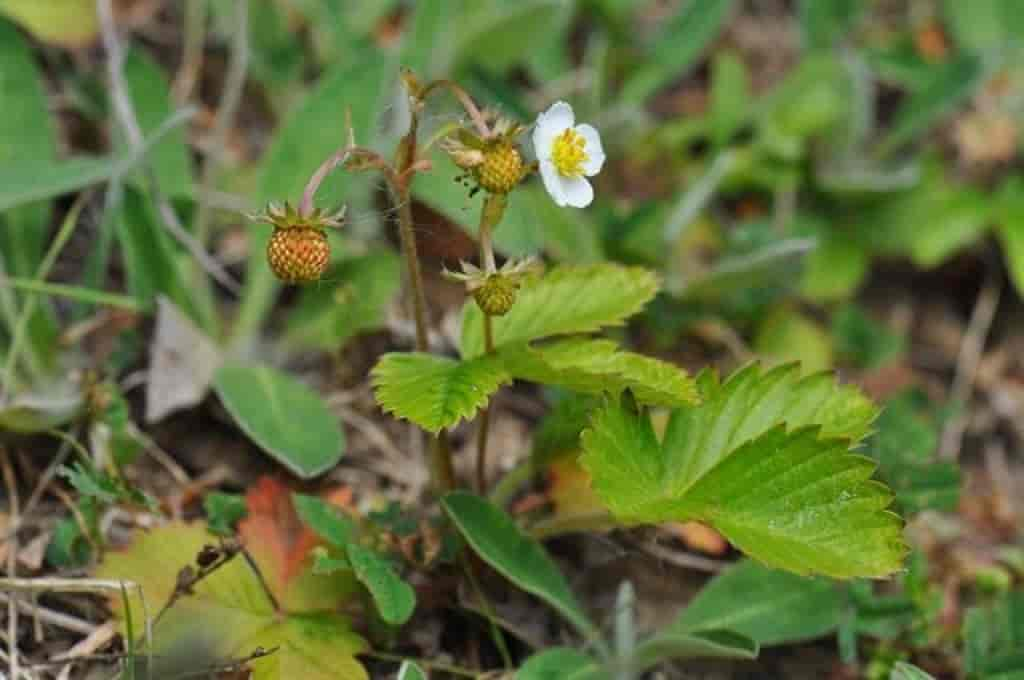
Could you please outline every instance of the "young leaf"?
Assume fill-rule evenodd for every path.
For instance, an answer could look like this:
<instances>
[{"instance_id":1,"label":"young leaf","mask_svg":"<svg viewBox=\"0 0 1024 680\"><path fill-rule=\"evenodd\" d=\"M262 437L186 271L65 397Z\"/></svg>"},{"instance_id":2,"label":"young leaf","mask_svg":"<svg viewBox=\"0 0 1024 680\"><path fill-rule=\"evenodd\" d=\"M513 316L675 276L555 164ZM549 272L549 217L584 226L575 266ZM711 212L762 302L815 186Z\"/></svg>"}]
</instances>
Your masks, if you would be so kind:
<instances>
[{"instance_id":1,"label":"young leaf","mask_svg":"<svg viewBox=\"0 0 1024 680\"><path fill-rule=\"evenodd\" d=\"M663 406L678 406L696 403L698 398L694 381L680 367L652 358L620 350L613 341L571 338L535 348L524 345L510 347L500 354L506 368L513 377L549 385L555 385L583 393L620 393L629 388L641 403Z\"/></svg>"},{"instance_id":2,"label":"young leaf","mask_svg":"<svg viewBox=\"0 0 1024 680\"><path fill-rule=\"evenodd\" d=\"M756 658L759 652L758 642L731 631L721 630L709 630L693 633L684 633L673 630L668 630L657 633L636 647L633 657L633 663L636 670L641 671L668 660L677 659L711 658L740 659L750 660Z\"/></svg>"},{"instance_id":3,"label":"young leaf","mask_svg":"<svg viewBox=\"0 0 1024 680\"><path fill-rule=\"evenodd\" d=\"M398 670L397 680L428 680L427 676L421 668L415 663L411 661L404 661Z\"/></svg>"},{"instance_id":4,"label":"young leaf","mask_svg":"<svg viewBox=\"0 0 1024 680\"><path fill-rule=\"evenodd\" d=\"M510 377L497 357L483 357L462 361L420 353L391 353L383 355L371 373L377 401L383 410L409 420L434 433L456 424L463 419L469 419L486 404L490 396L503 384L511 381Z\"/></svg>"},{"instance_id":5,"label":"young leaf","mask_svg":"<svg viewBox=\"0 0 1024 680\"><path fill-rule=\"evenodd\" d=\"M214 387L226 408L241 428L256 444L298 476L311 479L334 466L343 455L345 443L344 436L335 418L317 394L300 382L267 366L247 366L239 364L225 364L217 372L214 379Z\"/></svg>"},{"instance_id":6,"label":"young leaf","mask_svg":"<svg viewBox=\"0 0 1024 680\"><path fill-rule=\"evenodd\" d=\"M358 544L352 543L347 548L348 559L357 578L369 590L383 621L393 625L403 625L411 616L415 607L415 593L411 586L398 576L389 562L373 551Z\"/></svg>"},{"instance_id":7,"label":"young leaf","mask_svg":"<svg viewBox=\"0 0 1024 680\"><path fill-rule=\"evenodd\" d=\"M667 630L687 633L713 629L725 629L748 637L765 646L810 640L826 635L835 630L841 614L842 596L833 583L822 579L811 579L767 568L751 560L744 560L721 573L703 588Z\"/></svg>"},{"instance_id":8,"label":"young leaf","mask_svg":"<svg viewBox=\"0 0 1024 680\"><path fill-rule=\"evenodd\" d=\"M316 533L335 547L344 548L351 542L356 528L353 521L341 513L337 507L332 505L319 497L296 493L291 497L299 518Z\"/></svg>"},{"instance_id":9,"label":"young leaf","mask_svg":"<svg viewBox=\"0 0 1024 680\"><path fill-rule=\"evenodd\" d=\"M884 576L899 568L904 551L899 517L885 510L893 497L883 485L870 480L875 463L849 451L849 442L862 439L876 411L856 390L837 387L829 374L799 378L795 366L784 366L762 374L759 368L751 365L721 385L708 373L699 380L704 401L700 406L674 410L662 442L658 442L649 419L612 401L594 415L590 429L584 433L582 462L592 476L594 489L616 517L626 522L706 521L739 547L765 563L800 573L821 573L836 577Z\"/></svg>"},{"instance_id":10,"label":"young leaf","mask_svg":"<svg viewBox=\"0 0 1024 680\"><path fill-rule=\"evenodd\" d=\"M521 588L547 602L587 637L594 637L598 634L556 565L540 545L520 530L506 513L488 501L469 492L451 492L443 498L442 505L463 536L481 558Z\"/></svg>"},{"instance_id":11,"label":"young leaf","mask_svg":"<svg viewBox=\"0 0 1024 680\"><path fill-rule=\"evenodd\" d=\"M493 327L495 347L530 341L551 336L593 332L607 326L620 325L627 318L640 311L654 296L658 288L658 281L654 274L641 268L602 264L585 266L567 266L556 268L540 278L524 284L511 311L504 316L494 319ZM464 309L461 342L462 357L471 358L483 354L482 313L471 300Z\"/></svg>"},{"instance_id":12,"label":"young leaf","mask_svg":"<svg viewBox=\"0 0 1024 680\"><path fill-rule=\"evenodd\" d=\"M247 513L244 497L238 495L219 492L210 492L203 497L203 507L207 517L208 530L215 535L228 536L233 533L235 524L245 517Z\"/></svg>"},{"instance_id":13,"label":"young leaf","mask_svg":"<svg viewBox=\"0 0 1024 680\"><path fill-rule=\"evenodd\" d=\"M611 674L601 668L597 661L583 652L575 649L563 647L553 647L533 655L518 669L515 676L516 680L610 680Z\"/></svg>"}]
</instances>

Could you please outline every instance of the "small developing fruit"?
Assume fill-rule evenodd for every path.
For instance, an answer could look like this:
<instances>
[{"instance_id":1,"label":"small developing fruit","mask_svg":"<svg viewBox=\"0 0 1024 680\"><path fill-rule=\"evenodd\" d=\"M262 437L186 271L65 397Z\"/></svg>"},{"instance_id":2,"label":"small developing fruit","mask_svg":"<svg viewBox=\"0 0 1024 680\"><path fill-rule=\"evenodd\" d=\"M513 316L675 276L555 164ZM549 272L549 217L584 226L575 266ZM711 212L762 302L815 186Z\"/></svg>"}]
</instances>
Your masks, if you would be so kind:
<instances>
[{"instance_id":1,"label":"small developing fruit","mask_svg":"<svg viewBox=\"0 0 1024 680\"><path fill-rule=\"evenodd\" d=\"M505 194L511 191L522 179L525 173L525 168L521 154L515 146L506 140L499 140L483 151L483 161L472 170L480 187L491 194Z\"/></svg>"},{"instance_id":2,"label":"small developing fruit","mask_svg":"<svg viewBox=\"0 0 1024 680\"><path fill-rule=\"evenodd\" d=\"M321 278L328 264L330 252L329 242L324 231L318 228L302 226L298 227L275 227L267 248L267 255L270 268L281 281L294 284L314 282Z\"/></svg>"},{"instance_id":3,"label":"small developing fruit","mask_svg":"<svg viewBox=\"0 0 1024 680\"><path fill-rule=\"evenodd\" d=\"M518 281L512 277L497 273L487 276L480 286L472 290L472 296L483 312L491 316L504 316L512 307L516 298L516 292L519 286Z\"/></svg>"}]
</instances>

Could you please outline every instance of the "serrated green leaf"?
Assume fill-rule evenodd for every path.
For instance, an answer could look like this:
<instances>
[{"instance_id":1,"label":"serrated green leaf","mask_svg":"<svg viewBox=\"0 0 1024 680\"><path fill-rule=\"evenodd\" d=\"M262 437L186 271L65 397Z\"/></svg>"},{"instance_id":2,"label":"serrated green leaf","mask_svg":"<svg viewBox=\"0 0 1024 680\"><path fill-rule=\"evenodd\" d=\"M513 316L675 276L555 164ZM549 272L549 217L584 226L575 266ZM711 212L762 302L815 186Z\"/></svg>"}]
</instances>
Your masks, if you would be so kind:
<instances>
[{"instance_id":1,"label":"serrated green leaf","mask_svg":"<svg viewBox=\"0 0 1024 680\"><path fill-rule=\"evenodd\" d=\"M445 496L442 501L444 509L473 549L482 559L521 588L547 602L589 639L597 639L599 634L570 589L564 577L540 544L521 531L507 514L489 501L469 493L456 491Z\"/></svg>"},{"instance_id":2,"label":"serrated green leaf","mask_svg":"<svg viewBox=\"0 0 1024 680\"><path fill-rule=\"evenodd\" d=\"M658 442L649 418L612 401L596 413L584 436L582 462L591 475L598 496L619 519L631 523L694 520L709 522L740 548L768 565L803 573L821 573L835 577L884 576L899 568L904 550L900 518L886 510L893 496L882 484L869 480L876 466L871 460L851 453L848 445L863 438L876 410L858 391L837 386L832 375L822 374L801 378L795 366L785 366L763 373L752 365L721 384L708 372L699 379L703 404L674 410L662 442Z\"/></svg>"},{"instance_id":3,"label":"serrated green leaf","mask_svg":"<svg viewBox=\"0 0 1024 680\"><path fill-rule=\"evenodd\" d=\"M348 560L357 578L369 590L382 619L391 625L400 625L408 621L414 611L416 599L413 588L398 576L389 562L373 551L352 542L347 549Z\"/></svg>"},{"instance_id":4,"label":"serrated green leaf","mask_svg":"<svg viewBox=\"0 0 1024 680\"><path fill-rule=\"evenodd\" d=\"M688 4L677 11L676 16L668 22L649 55L641 67L634 70L623 86L620 98L626 104L639 105L663 86L674 80L683 76L705 49L716 37L731 13L734 4L732 0L704 0L703 2Z\"/></svg>"},{"instance_id":5,"label":"serrated green leaf","mask_svg":"<svg viewBox=\"0 0 1024 680\"><path fill-rule=\"evenodd\" d=\"M600 264L585 266L565 266L556 268L540 278L524 283L511 310L504 316L495 318L493 324L495 348L500 348L509 344L526 342L551 336L593 332L603 327L619 325L627 318L640 311L654 296L659 286L655 274L641 268ZM483 354L482 311L470 300L464 308L461 343L462 356L470 358Z\"/></svg>"},{"instance_id":6,"label":"serrated green leaf","mask_svg":"<svg viewBox=\"0 0 1024 680\"><path fill-rule=\"evenodd\" d=\"M894 664L889 676L889 680L935 680L934 677L916 666L903 662L898 662Z\"/></svg>"},{"instance_id":7,"label":"serrated green leaf","mask_svg":"<svg viewBox=\"0 0 1024 680\"><path fill-rule=\"evenodd\" d=\"M835 584L823 579L812 579L770 569L751 560L744 560L718 575L701 590L668 629L689 632L713 629L725 629L744 635L766 646L811 640L829 634L835 630L841 615L842 597Z\"/></svg>"},{"instance_id":8,"label":"serrated green leaf","mask_svg":"<svg viewBox=\"0 0 1024 680\"><path fill-rule=\"evenodd\" d=\"M617 394L629 389L641 403L663 406L678 406L696 403L698 399L695 382L679 367L656 359L621 350L613 341L579 338L572 338L553 342L538 348L526 346L512 346L500 353L507 370L514 378L528 380L546 385L559 386L578 392L597 394L606 393Z\"/></svg>"},{"instance_id":9,"label":"serrated green leaf","mask_svg":"<svg viewBox=\"0 0 1024 680\"><path fill-rule=\"evenodd\" d=\"M319 497L295 493L292 498L295 509L301 520L317 534L335 547L343 548L350 543L356 530L355 523L347 517L336 507L328 503Z\"/></svg>"},{"instance_id":10,"label":"serrated green leaf","mask_svg":"<svg viewBox=\"0 0 1024 680\"><path fill-rule=\"evenodd\" d=\"M300 382L267 366L248 366L240 364L226 364L217 371L214 380L214 388L227 409L241 429L261 448L301 478L311 478L323 473L335 465L344 453L345 439L336 419L316 393Z\"/></svg>"},{"instance_id":11,"label":"serrated green leaf","mask_svg":"<svg viewBox=\"0 0 1024 680\"><path fill-rule=\"evenodd\" d=\"M749 660L758 657L759 647L756 641L734 632L723 630L708 630L691 633L668 630L657 633L637 646L633 656L633 663L637 670L645 670L657 664L674 659L712 658Z\"/></svg>"},{"instance_id":12,"label":"serrated green leaf","mask_svg":"<svg viewBox=\"0 0 1024 680\"><path fill-rule=\"evenodd\" d=\"M783 365L766 371L755 363L736 372L722 384L712 372L703 371L697 380L702 401L701 406L674 410L665 434L667 481L675 491L681 491L740 446L782 423L793 429L809 425L820 425L822 438L845 438L856 444L866 436L879 410L854 386L838 385L833 374L824 372L801 377L798 364Z\"/></svg>"},{"instance_id":13,"label":"serrated green leaf","mask_svg":"<svg viewBox=\"0 0 1024 680\"><path fill-rule=\"evenodd\" d=\"M383 355L371 373L377 401L383 410L411 421L433 433L453 426L463 419L471 419L497 389L512 380L498 357L489 356L463 361L421 353L389 353Z\"/></svg>"},{"instance_id":14,"label":"serrated green leaf","mask_svg":"<svg viewBox=\"0 0 1024 680\"><path fill-rule=\"evenodd\" d=\"M579 650L563 647L554 647L539 652L530 657L516 672L514 680L608 680L611 676L607 671L603 670L596 660Z\"/></svg>"}]
</instances>

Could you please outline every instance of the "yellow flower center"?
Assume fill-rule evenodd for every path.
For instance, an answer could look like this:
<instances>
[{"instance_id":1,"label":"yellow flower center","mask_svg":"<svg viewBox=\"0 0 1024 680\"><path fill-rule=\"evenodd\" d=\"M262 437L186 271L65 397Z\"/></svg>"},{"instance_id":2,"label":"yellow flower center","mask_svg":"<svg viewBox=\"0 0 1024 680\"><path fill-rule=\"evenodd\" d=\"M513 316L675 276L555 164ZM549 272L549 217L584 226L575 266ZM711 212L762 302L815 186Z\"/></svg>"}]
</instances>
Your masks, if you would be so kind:
<instances>
[{"instance_id":1,"label":"yellow flower center","mask_svg":"<svg viewBox=\"0 0 1024 680\"><path fill-rule=\"evenodd\" d=\"M567 128L555 138L552 150L552 161L559 173L566 177L580 177L584 175L583 164L589 159L585 149L586 143L583 137L572 128Z\"/></svg>"}]
</instances>

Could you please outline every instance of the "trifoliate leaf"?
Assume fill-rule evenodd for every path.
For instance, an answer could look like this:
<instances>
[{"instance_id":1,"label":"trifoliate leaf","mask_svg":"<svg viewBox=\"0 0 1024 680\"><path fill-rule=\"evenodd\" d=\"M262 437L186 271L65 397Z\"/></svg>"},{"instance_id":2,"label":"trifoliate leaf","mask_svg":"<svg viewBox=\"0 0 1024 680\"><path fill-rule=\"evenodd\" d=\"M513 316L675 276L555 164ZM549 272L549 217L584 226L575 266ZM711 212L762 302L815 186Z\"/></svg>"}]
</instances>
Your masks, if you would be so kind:
<instances>
[{"instance_id":1,"label":"trifoliate leaf","mask_svg":"<svg viewBox=\"0 0 1024 680\"><path fill-rule=\"evenodd\" d=\"M634 523L697 520L711 524L738 547L768 565L800 573L820 573L835 577L884 576L898 569L905 551L899 517L886 510L893 496L885 486L870 479L876 466L870 459L850 453L849 442L861 440L876 411L856 389L838 387L828 374L799 378L795 368L789 365L763 373L755 365L740 371L723 385L708 373L701 377L703 404L674 410L663 440L659 443L649 418L613 401L597 412L583 438L583 463L592 476L594 491L619 519Z\"/></svg>"},{"instance_id":2,"label":"trifoliate leaf","mask_svg":"<svg viewBox=\"0 0 1024 680\"><path fill-rule=\"evenodd\" d=\"M510 347L501 353L506 368L513 377L549 385L555 385L585 393L619 393L629 388L640 402L660 406L681 406L697 402L696 384L683 369L663 361L621 350L613 341L578 338L571 338L535 348L524 345Z\"/></svg>"},{"instance_id":3,"label":"trifoliate leaf","mask_svg":"<svg viewBox=\"0 0 1024 680\"><path fill-rule=\"evenodd\" d=\"M416 601L414 589L398 576L389 562L374 551L354 543L348 546L347 551L350 564L356 576L369 591L383 620L391 625L400 625L408 621L414 610Z\"/></svg>"},{"instance_id":4,"label":"trifoliate leaf","mask_svg":"<svg viewBox=\"0 0 1024 680\"><path fill-rule=\"evenodd\" d=\"M383 410L409 420L433 433L456 424L463 419L469 419L486 404L490 396L502 385L512 380L499 359L491 356L462 361L420 353L390 353L383 356L373 370L372 375L376 398Z\"/></svg>"},{"instance_id":5,"label":"trifoliate leaf","mask_svg":"<svg viewBox=\"0 0 1024 680\"><path fill-rule=\"evenodd\" d=\"M638 312L653 298L659 286L655 274L641 268L601 264L597 265L557 268L538 279L524 283L512 308L506 315L493 320L495 348L552 336L593 332L603 327L619 325L627 318ZM464 308L461 343L461 354L468 358L479 356L484 350L482 313L472 301Z\"/></svg>"}]
</instances>

